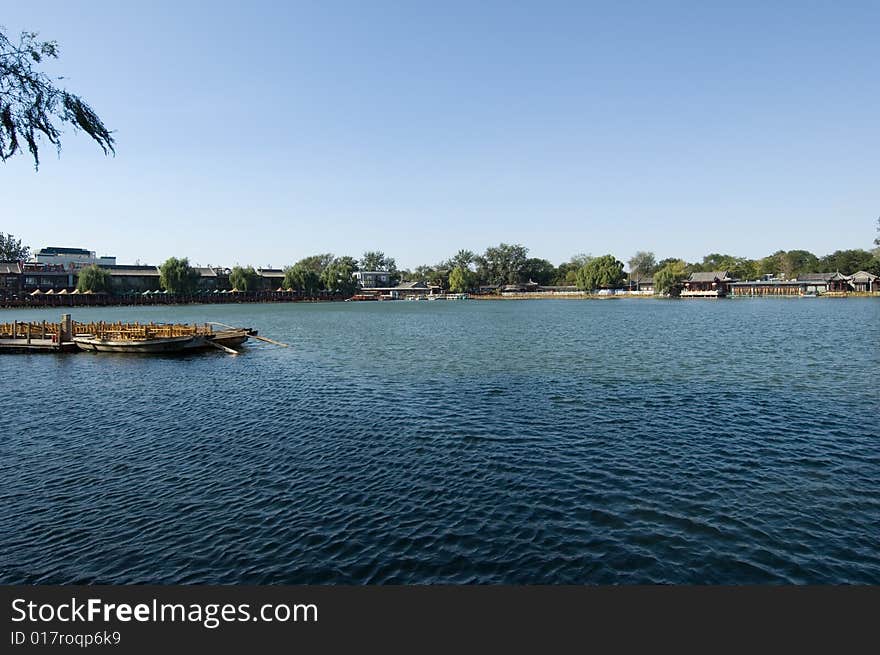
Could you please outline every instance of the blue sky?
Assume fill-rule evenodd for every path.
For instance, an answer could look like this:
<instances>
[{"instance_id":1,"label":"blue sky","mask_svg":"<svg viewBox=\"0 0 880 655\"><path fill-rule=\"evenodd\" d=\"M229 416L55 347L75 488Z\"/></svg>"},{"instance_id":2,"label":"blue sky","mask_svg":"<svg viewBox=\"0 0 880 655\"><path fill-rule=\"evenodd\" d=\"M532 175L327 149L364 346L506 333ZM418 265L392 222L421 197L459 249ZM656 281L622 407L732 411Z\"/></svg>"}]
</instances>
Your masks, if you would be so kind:
<instances>
[{"instance_id":1,"label":"blue sky","mask_svg":"<svg viewBox=\"0 0 880 655\"><path fill-rule=\"evenodd\" d=\"M319 251L354 255L380 248L406 268L444 259L463 247L478 251L502 241L524 243L534 255L559 263L576 253L613 254L625 261L637 249L694 260L711 251L758 258L778 249L805 248L818 253L871 245L880 208L880 76L880 2L707 3L701 2L181 2L168 2L76 2L4 3L0 20L11 34L27 28L61 44L61 59L51 66L69 89L83 96L115 132L118 155L105 158L87 136L67 134L60 158L46 145L39 173L25 156L0 165L0 231L13 232L29 244L85 247L129 261L157 263L174 254L204 265L282 266Z\"/></svg>"}]
</instances>

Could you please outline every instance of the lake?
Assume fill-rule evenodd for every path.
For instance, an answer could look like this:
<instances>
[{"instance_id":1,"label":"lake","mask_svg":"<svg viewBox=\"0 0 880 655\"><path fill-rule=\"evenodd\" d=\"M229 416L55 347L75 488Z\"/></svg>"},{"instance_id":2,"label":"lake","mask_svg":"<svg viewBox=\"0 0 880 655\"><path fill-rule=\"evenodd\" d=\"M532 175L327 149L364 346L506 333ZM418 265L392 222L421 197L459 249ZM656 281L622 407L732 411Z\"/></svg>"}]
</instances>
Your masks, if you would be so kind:
<instances>
[{"instance_id":1,"label":"lake","mask_svg":"<svg viewBox=\"0 0 880 655\"><path fill-rule=\"evenodd\" d=\"M210 305L75 309L74 320L213 321L252 327L291 348L250 341L239 358L215 352L177 357L147 357L89 354L1 356L3 434L0 451L0 583L611 583L880 583L880 300L848 299L661 300L637 299ZM59 320L60 310L4 310L0 320Z\"/></svg>"}]
</instances>

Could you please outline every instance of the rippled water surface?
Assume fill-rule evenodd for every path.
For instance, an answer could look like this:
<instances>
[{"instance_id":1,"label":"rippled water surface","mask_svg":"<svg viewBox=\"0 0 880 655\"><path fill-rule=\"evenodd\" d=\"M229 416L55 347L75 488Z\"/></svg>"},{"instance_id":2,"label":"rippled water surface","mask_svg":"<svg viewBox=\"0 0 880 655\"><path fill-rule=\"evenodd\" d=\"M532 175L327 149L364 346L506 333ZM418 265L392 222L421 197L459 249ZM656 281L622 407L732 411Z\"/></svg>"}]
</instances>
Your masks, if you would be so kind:
<instances>
[{"instance_id":1,"label":"rippled water surface","mask_svg":"<svg viewBox=\"0 0 880 655\"><path fill-rule=\"evenodd\" d=\"M643 300L289 304L75 310L74 319L215 321L258 328L262 334L293 344L287 350L253 341L237 359L218 352L177 358L100 355L3 355L0 360L3 431L0 443L0 581L8 583L442 583L880 583L880 301L873 299L671 301ZM0 320L57 319L53 311L4 311Z\"/></svg>"}]
</instances>

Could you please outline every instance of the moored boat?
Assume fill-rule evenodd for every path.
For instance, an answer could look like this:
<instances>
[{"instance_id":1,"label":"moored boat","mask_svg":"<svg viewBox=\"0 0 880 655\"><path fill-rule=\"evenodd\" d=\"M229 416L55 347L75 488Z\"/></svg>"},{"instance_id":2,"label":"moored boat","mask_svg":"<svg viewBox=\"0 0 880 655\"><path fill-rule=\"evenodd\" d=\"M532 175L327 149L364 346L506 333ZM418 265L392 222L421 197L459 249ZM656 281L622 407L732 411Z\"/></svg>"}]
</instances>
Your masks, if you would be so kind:
<instances>
[{"instance_id":1,"label":"moored boat","mask_svg":"<svg viewBox=\"0 0 880 655\"><path fill-rule=\"evenodd\" d=\"M161 336L155 337L147 335L143 338L120 338L116 337L106 338L90 334L81 334L74 337L73 341L79 349L86 351L137 354L170 354L215 348L228 351L242 344L252 336L256 336L258 331L245 328L235 328L214 332L197 332L192 334L177 336Z\"/></svg>"},{"instance_id":2,"label":"moored boat","mask_svg":"<svg viewBox=\"0 0 880 655\"><path fill-rule=\"evenodd\" d=\"M153 354L172 353L195 349L206 346L206 340L204 335L192 335L176 337L170 337L151 339L132 339L118 340L102 339L90 335L74 337L73 341L81 350L100 352L133 353Z\"/></svg>"}]
</instances>

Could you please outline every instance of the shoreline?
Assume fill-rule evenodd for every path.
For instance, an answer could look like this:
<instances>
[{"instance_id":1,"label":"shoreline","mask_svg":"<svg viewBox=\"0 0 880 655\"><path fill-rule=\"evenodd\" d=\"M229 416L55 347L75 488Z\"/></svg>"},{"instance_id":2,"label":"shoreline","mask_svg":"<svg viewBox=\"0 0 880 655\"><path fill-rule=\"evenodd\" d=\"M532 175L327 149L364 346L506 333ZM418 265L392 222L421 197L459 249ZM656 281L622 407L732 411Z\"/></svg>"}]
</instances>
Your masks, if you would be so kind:
<instances>
[{"instance_id":1,"label":"shoreline","mask_svg":"<svg viewBox=\"0 0 880 655\"><path fill-rule=\"evenodd\" d=\"M658 300L683 300L690 301L713 300L771 299L801 299L805 296L797 295L730 295L723 297L675 297L659 295L653 295L622 294L618 295L580 294L554 294L532 293L521 293L519 294L491 295L480 296L475 294L469 297L473 300L532 300L555 299L586 300L612 300L635 299ZM880 298L880 292L848 292L844 294L838 293L820 294L814 298L835 298L839 299L852 298Z\"/></svg>"},{"instance_id":2,"label":"shoreline","mask_svg":"<svg viewBox=\"0 0 880 655\"><path fill-rule=\"evenodd\" d=\"M165 299L148 302L130 302L120 299L101 298L98 302L59 302L6 304L0 305L0 312L7 310L39 310L120 307L159 307L205 305L279 304L318 303L335 303L346 302L345 298L314 298L306 299L238 298L224 301L197 299ZM549 300L589 300L600 301L623 300L677 300L688 301L762 299L804 299L802 295L741 295L721 297L677 297L634 294L606 295L579 293L556 294L532 293L498 295L470 295L468 300L485 301ZM813 298L836 299L859 298L880 298L880 292L849 292L844 294L838 293L821 294ZM404 298L395 300L384 300L379 302L404 302Z\"/></svg>"}]
</instances>

